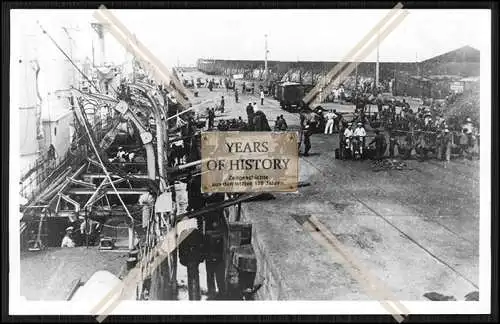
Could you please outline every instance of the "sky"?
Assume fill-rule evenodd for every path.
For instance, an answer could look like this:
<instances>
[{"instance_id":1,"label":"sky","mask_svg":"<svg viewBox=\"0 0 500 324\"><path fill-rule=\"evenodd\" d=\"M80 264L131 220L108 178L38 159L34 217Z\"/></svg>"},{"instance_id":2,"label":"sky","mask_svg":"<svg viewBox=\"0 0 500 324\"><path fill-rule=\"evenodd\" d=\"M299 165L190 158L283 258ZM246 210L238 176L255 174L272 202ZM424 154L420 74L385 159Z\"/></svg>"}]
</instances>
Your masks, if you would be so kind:
<instances>
[{"instance_id":1,"label":"sky","mask_svg":"<svg viewBox=\"0 0 500 324\"><path fill-rule=\"evenodd\" d=\"M128 10L110 10L145 45L168 66L180 65L194 65L197 58L264 60L266 33L268 42L268 60L293 61L339 61L387 14L388 10L210 10ZM426 9L422 10L409 10L409 15L379 45L380 62L410 62L421 61L466 45L481 50L490 40L485 37L490 27L489 10ZM11 21L34 35L42 35L34 22L39 21L58 41L65 37L60 31L62 26L71 27L76 52L91 58L92 32L88 22L96 20L92 17L94 10L16 10ZM106 50L108 55L118 61L126 59L124 48L114 40L109 33L106 37ZM376 61L376 53L374 49L363 61ZM45 36L41 46L53 46ZM13 36L21 31L12 29Z\"/></svg>"}]
</instances>

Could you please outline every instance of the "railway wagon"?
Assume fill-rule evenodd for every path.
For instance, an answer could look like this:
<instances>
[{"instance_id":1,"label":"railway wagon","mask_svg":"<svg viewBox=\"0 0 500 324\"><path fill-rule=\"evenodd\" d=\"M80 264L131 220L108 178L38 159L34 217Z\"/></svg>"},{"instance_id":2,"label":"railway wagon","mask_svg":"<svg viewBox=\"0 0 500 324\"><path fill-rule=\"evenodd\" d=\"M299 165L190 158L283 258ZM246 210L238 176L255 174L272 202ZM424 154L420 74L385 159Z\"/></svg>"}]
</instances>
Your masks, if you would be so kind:
<instances>
[{"instance_id":1,"label":"railway wagon","mask_svg":"<svg viewBox=\"0 0 500 324\"><path fill-rule=\"evenodd\" d=\"M197 65L198 70L209 75L213 75L217 73L216 68L216 62L212 60L200 60L202 59L198 60Z\"/></svg>"},{"instance_id":2,"label":"railway wagon","mask_svg":"<svg viewBox=\"0 0 500 324\"><path fill-rule=\"evenodd\" d=\"M278 84L276 88L276 97L280 104L282 108L288 110L292 110L292 108L299 109L300 105L305 94L304 87L302 84L293 82L283 82L285 83Z\"/></svg>"}]
</instances>

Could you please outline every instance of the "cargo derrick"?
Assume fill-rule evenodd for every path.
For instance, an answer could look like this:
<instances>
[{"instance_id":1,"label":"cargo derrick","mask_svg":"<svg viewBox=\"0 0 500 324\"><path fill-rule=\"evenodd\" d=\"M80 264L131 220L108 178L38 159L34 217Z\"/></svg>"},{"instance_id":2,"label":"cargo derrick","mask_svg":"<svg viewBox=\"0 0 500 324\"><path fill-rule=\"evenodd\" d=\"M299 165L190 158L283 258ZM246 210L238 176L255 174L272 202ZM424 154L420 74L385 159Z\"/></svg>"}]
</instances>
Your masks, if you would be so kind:
<instances>
[{"instance_id":1,"label":"cargo derrick","mask_svg":"<svg viewBox=\"0 0 500 324\"><path fill-rule=\"evenodd\" d=\"M221 298L242 298L244 290L237 288L238 274L235 268L241 260L253 259L247 247L243 257L237 257L236 265L230 262L236 250L241 244L250 244L248 226L231 226L225 209L251 199L256 195L239 195L228 197L224 195L201 195L200 154L190 154L186 164L168 168L169 134L176 138L178 129L187 126L180 116L195 109L189 102L188 92L174 73L174 78L166 71L166 84L158 85L146 76L139 79L134 73L133 83L122 78L115 97L100 93L100 89L75 65L51 37L55 45L97 92L92 94L90 89L84 93L76 88L70 100L77 123L77 139L70 150L81 153L65 171L63 167L41 194L26 209L25 215L38 221L33 232L35 239L29 242L35 250L43 249L42 236L43 231L48 241L47 226L48 220L64 220L68 218L71 225L78 226L85 237L85 245L96 245L88 238L92 232L100 237L99 248L104 250L122 248L130 253L127 265L129 269L140 260L141 281L137 283L138 299L176 299L177 286L176 277L178 248L181 264L188 267L189 299L200 299L199 275L196 271L200 262L207 260L208 287L215 288L215 277ZM153 251L167 234L172 234L178 222L195 217L199 226L181 243L177 242L172 252L164 258ZM188 209L178 210L181 204L182 188L178 192L175 180L186 178L190 188ZM244 288L251 289L255 270L247 265L244 269ZM106 228L116 232L127 228L126 245L121 245L117 234L106 233ZM199 132L190 135L194 152L199 149ZM146 273L147 268L158 262L157 257L161 259L156 271ZM131 161L130 152L142 158L142 162ZM127 162L124 158L124 145L129 151ZM48 245L59 246L57 237ZM143 197L149 197L146 203L139 206ZM115 158L109 158L118 150ZM242 229L246 229L245 235L241 235Z\"/></svg>"},{"instance_id":2,"label":"cargo derrick","mask_svg":"<svg viewBox=\"0 0 500 324\"><path fill-rule=\"evenodd\" d=\"M242 287L237 286L239 273L231 260L241 244L249 244L248 224L240 226L240 222L229 222L226 209L236 205L260 195L242 195L213 197L200 195L198 201L189 201L190 209L183 212L176 210L176 196L182 195L174 187L174 182L182 180L192 184L193 179L200 179L199 160L187 160L188 163L169 167L167 162L169 142L180 139L175 132L187 122L179 122L179 113L175 103L161 87L157 88L145 82L137 81L133 83L122 83L117 98L102 94L86 93L76 90L72 100L74 113L78 122L77 134L81 134L78 148L86 148L87 155L81 161L53 181L27 211L32 215L35 236L29 243L31 247L43 248L44 233L46 237L46 224L53 220L68 218L71 224L85 223L98 224L93 233L100 232L99 249L128 249L130 258L127 264L131 267L139 260L142 269L155 258L149 253L178 222L191 218L197 219L199 227L162 262L158 270L138 284L140 293L138 298L157 299L176 299L176 283L177 252L181 253L181 264L188 266L189 299L199 299L199 275L195 270L200 262L208 260L208 278L211 296L215 298L215 277L221 298L243 298L243 289L252 289L252 270L246 269ZM140 156L145 155L143 162L116 161L110 158L119 146L123 146ZM137 204L139 197L151 191L155 199L151 205L149 221L146 227L142 228L141 216L144 212L143 207ZM106 111L107 115L103 120L90 122L84 108L93 104L97 111ZM108 233L107 229L125 229L129 228L128 239L119 240ZM172 206L158 205L156 200L161 197L172 202ZM207 216L212 227L208 231L204 231ZM46 240L51 246L58 246L57 239ZM117 140L124 135L123 126L127 124L124 143ZM237 239L244 229L246 240ZM200 135L197 130L191 137L195 139ZM89 245L88 234L83 243ZM249 257L247 252L243 260ZM95 238L90 240L91 245Z\"/></svg>"}]
</instances>

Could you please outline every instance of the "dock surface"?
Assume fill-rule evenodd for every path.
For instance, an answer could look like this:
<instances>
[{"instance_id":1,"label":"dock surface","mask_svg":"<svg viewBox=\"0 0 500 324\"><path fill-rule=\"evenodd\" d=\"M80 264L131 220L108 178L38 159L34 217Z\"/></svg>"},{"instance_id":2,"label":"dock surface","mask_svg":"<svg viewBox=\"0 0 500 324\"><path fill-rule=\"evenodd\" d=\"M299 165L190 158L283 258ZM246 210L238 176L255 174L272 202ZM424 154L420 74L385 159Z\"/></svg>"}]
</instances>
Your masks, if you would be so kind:
<instances>
[{"instance_id":1,"label":"dock surface","mask_svg":"<svg viewBox=\"0 0 500 324\"><path fill-rule=\"evenodd\" d=\"M479 289L479 161L464 161L452 160L448 165L436 160L421 162L413 160L405 161L410 169L374 172L370 160L360 161L336 160L334 152L338 145L338 135L314 134L311 138L312 148L308 157L300 157L300 180L311 184L299 189L299 193L275 194L275 200L245 203L243 217L253 224L253 243L259 262L259 275L263 287L258 293L260 299L299 300L373 300L350 273L345 264L322 246L296 221L297 217L315 216L336 238L350 254L383 283L397 300L428 300L423 294L433 292L463 300L465 295ZM299 129L299 115L280 109L279 102L268 96L261 107L256 84L256 95L241 95L241 87L238 82L239 103L235 103L234 92L216 88L211 92L205 88L198 89L200 99L212 99L218 104L222 95L225 99L225 113L215 119L243 118L246 122L246 104L256 102L265 113L272 129L277 115L283 115L290 129ZM330 103L326 106L342 111L354 110L351 106ZM193 77L212 78L194 71Z\"/></svg>"}]
</instances>

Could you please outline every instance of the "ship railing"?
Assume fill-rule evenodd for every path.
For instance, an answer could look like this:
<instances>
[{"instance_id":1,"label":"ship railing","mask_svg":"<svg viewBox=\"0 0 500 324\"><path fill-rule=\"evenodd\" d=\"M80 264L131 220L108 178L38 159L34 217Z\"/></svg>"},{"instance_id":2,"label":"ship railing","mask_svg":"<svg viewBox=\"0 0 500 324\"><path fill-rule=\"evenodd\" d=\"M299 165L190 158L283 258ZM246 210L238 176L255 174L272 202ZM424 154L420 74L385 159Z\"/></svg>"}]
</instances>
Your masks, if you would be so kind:
<instances>
[{"instance_id":1,"label":"ship railing","mask_svg":"<svg viewBox=\"0 0 500 324\"><path fill-rule=\"evenodd\" d=\"M70 167L73 167L80 164L84 159L85 151L84 147L79 147L72 151L68 150L64 156L49 159L48 153L44 154L36 160L28 172L21 176L20 181L20 195L31 202L36 198L38 194L52 182L57 179L66 170Z\"/></svg>"}]
</instances>

